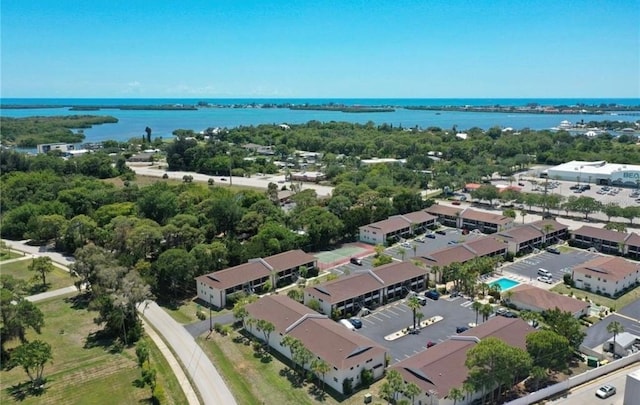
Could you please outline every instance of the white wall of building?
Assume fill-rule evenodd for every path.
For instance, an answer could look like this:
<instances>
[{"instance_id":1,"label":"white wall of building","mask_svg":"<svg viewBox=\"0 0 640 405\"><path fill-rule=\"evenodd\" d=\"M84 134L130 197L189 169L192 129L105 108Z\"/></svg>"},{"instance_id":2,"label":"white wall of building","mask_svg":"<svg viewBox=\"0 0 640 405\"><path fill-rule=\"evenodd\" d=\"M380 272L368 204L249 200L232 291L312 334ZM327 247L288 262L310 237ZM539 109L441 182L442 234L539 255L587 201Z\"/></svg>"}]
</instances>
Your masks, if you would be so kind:
<instances>
[{"instance_id":1,"label":"white wall of building","mask_svg":"<svg viewBox=\"0 0 640 405\"><path fill-rule=\"evenodd\" d=\"M332 365L330 371L324 375L324 380L326 385L331 387L337 391L343 394L343 380L350 377L353 381L352 386L355 388L360 382L360 373L364 368L371 369L380 363L384 366L374 369L374 379L377 380L383 376L385 360L385 352L374 357L368 362L360 363L349 369L336 369ZM274 331L269 335L269 346L274 349L291 361L291 352L288 347L281 346L281 342L284 336ZM247 326L245 323L245 329L261 341L264 341L264 334L253 326ZM310 370L311 361L304 368Z\"/></svg>"},{"instance_id":2,"label":"white wall of building","mask_svg":"<svg viewBox=\"0 0 640 405\"><path fill-rule=\"evenodd\" d=\"M622 280L614 281L600 276L596 273L592 274L576 273L574 272L573 277L576 287L577 288L586 290L588 286L591 292L595 292L599 291L602 293L607 293L612 296L637 282L638 278L637 274L635 272L626 276Z\"/></svg>"},{"instance_id":3,"label":"white wall of building","mask_svg":"<svg viewBox=\"0 0 640 405\"><path fill-rule=\"evenodd\" d=\"M382 233L382 231L374 229L368 227L364 227L359 230L359 240L362 242L371 244L375 245L380 244L384 244L386 235Z\"/></svg>"},{"instance_id":4,"label":"white wall of building","mask_svg":"<svg viewBox=\"0 0 640 405\"><path fill-rule=\"evenodd\" d=\"M211 304L219 308L223 307L226 303L226 295L224 290L219 290L211 287L205 283L198 281L197 284L197 297L203 301Z\"/></svg>"}]
</instances>

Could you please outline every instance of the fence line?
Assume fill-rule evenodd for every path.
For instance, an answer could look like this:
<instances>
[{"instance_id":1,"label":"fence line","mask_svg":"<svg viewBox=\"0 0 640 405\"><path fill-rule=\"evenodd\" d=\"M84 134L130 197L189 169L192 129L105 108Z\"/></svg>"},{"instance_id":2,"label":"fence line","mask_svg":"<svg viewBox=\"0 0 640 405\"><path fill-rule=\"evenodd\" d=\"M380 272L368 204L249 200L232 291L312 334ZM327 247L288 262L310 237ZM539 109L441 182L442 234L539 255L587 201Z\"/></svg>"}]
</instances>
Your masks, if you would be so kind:
<instances>
[{"instance_id":1,"label":"fence line","mask_svg":"<svg viewBox=\"0 0 640 405\"><path fill-rule=\"evenodd\" d=\"M504 405L527 405L535 403L544 399L595 379L614 371L625 367L633 363L640 361L640 352L638 352L594 369L589 370L583 373L528 395L507 403Z\"/></svg>"}]
</instances>

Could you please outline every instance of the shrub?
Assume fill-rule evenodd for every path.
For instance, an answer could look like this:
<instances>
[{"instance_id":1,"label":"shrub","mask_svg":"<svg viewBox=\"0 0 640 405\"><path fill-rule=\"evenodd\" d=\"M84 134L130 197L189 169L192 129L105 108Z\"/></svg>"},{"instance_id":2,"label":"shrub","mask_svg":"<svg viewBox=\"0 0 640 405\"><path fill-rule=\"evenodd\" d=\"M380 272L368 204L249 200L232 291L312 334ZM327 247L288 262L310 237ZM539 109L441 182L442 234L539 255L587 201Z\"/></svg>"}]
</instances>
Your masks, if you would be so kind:
<instances>
[{"instance_id":1,"label":"shrub","mask_svg":"<svg viewBox=\"0 0 640 405\"><path fill-rule=\"evenodd\" d=\"M223 325L217 322L213 324L213 327L216 332L221 333Z\"/></svg>"},{"instance_id":2,"label":"shrub","mask_svg":"<svg viewBox=\"0 0 640 405\"><path fill-rule=\"evenodd\" d=\"M361 371L361 383L364 387L368 387L372 384L374 380L373 371L368 369L363 368Z\"/></svg>"},{"instance_id":3,"label":"shrub","mask_svg":"<svg viewBox=\"0 0 640 405\"><path fill-rule=\"evenodd\" d=\"M572 286L572 287L574 286L574 282L571 275L572 274L566 273L563 276L563 281L565 285Z\"/></svg>"},{"instance_id":4,"label":"shrub","mask_svg":"<svg viewBox=\"0 0 640 405\"><path fill-rule=\"evenodd\" d=\"M196 313L196 317L201 320L205 320L206 319L206 315L202 310L198 310Z\"/></svg>"},{"instance_id":5,"label":"shrub","mask_svg":"<svg viewBox=\"0 0 640 405\"><path fill-rule=\"evenodd\" d=\"M345 378L343 381L343 390L344 394L348 396L349 395L353 392L353 379L351 378Z\"/></svg>"}]
</instances>

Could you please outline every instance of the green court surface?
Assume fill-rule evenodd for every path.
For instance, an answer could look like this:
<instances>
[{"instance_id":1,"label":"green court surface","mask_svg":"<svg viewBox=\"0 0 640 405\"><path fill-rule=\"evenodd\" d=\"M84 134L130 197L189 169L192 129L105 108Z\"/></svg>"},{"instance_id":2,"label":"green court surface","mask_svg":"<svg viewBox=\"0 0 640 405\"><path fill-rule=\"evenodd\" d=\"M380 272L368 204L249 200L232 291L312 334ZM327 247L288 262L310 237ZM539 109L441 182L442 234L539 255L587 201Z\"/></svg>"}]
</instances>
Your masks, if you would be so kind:
<instances>
[{"instance_id":1,"label":"green court surface","mask_svg":"<svg viewBox=\"0 0 640 405\"><path fill-rule=\"evenodd\" d=\"M343 247L332 251L322 252L318 253L314 255L320 263L331 263L343 260L350 257L367 251L366 249L359 247L351 246Z\"/></svg>"}]
</instances>

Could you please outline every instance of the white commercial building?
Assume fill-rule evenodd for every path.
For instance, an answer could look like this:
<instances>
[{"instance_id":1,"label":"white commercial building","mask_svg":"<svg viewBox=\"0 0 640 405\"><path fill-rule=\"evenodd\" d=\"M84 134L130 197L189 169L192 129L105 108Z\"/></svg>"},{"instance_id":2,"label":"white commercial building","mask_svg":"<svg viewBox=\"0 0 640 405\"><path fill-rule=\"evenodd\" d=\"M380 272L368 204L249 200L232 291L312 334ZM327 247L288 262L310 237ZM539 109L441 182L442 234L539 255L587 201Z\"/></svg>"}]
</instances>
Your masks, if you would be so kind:
<instances>
[{"instance_id":1,"label":"white commercial building","mask_svg":"<svg viewBox=\"0 0 640 405\"><path fill-rule=\"evenodd\" d=\"M605 161L585 162L587 161L572 161L545 170L540 175L552 179L575 181L582 183L591 183L605 185L610 185L636 187L640 184L640 165L623 164L609 163Z\"/></svg>"}]
</instances>

